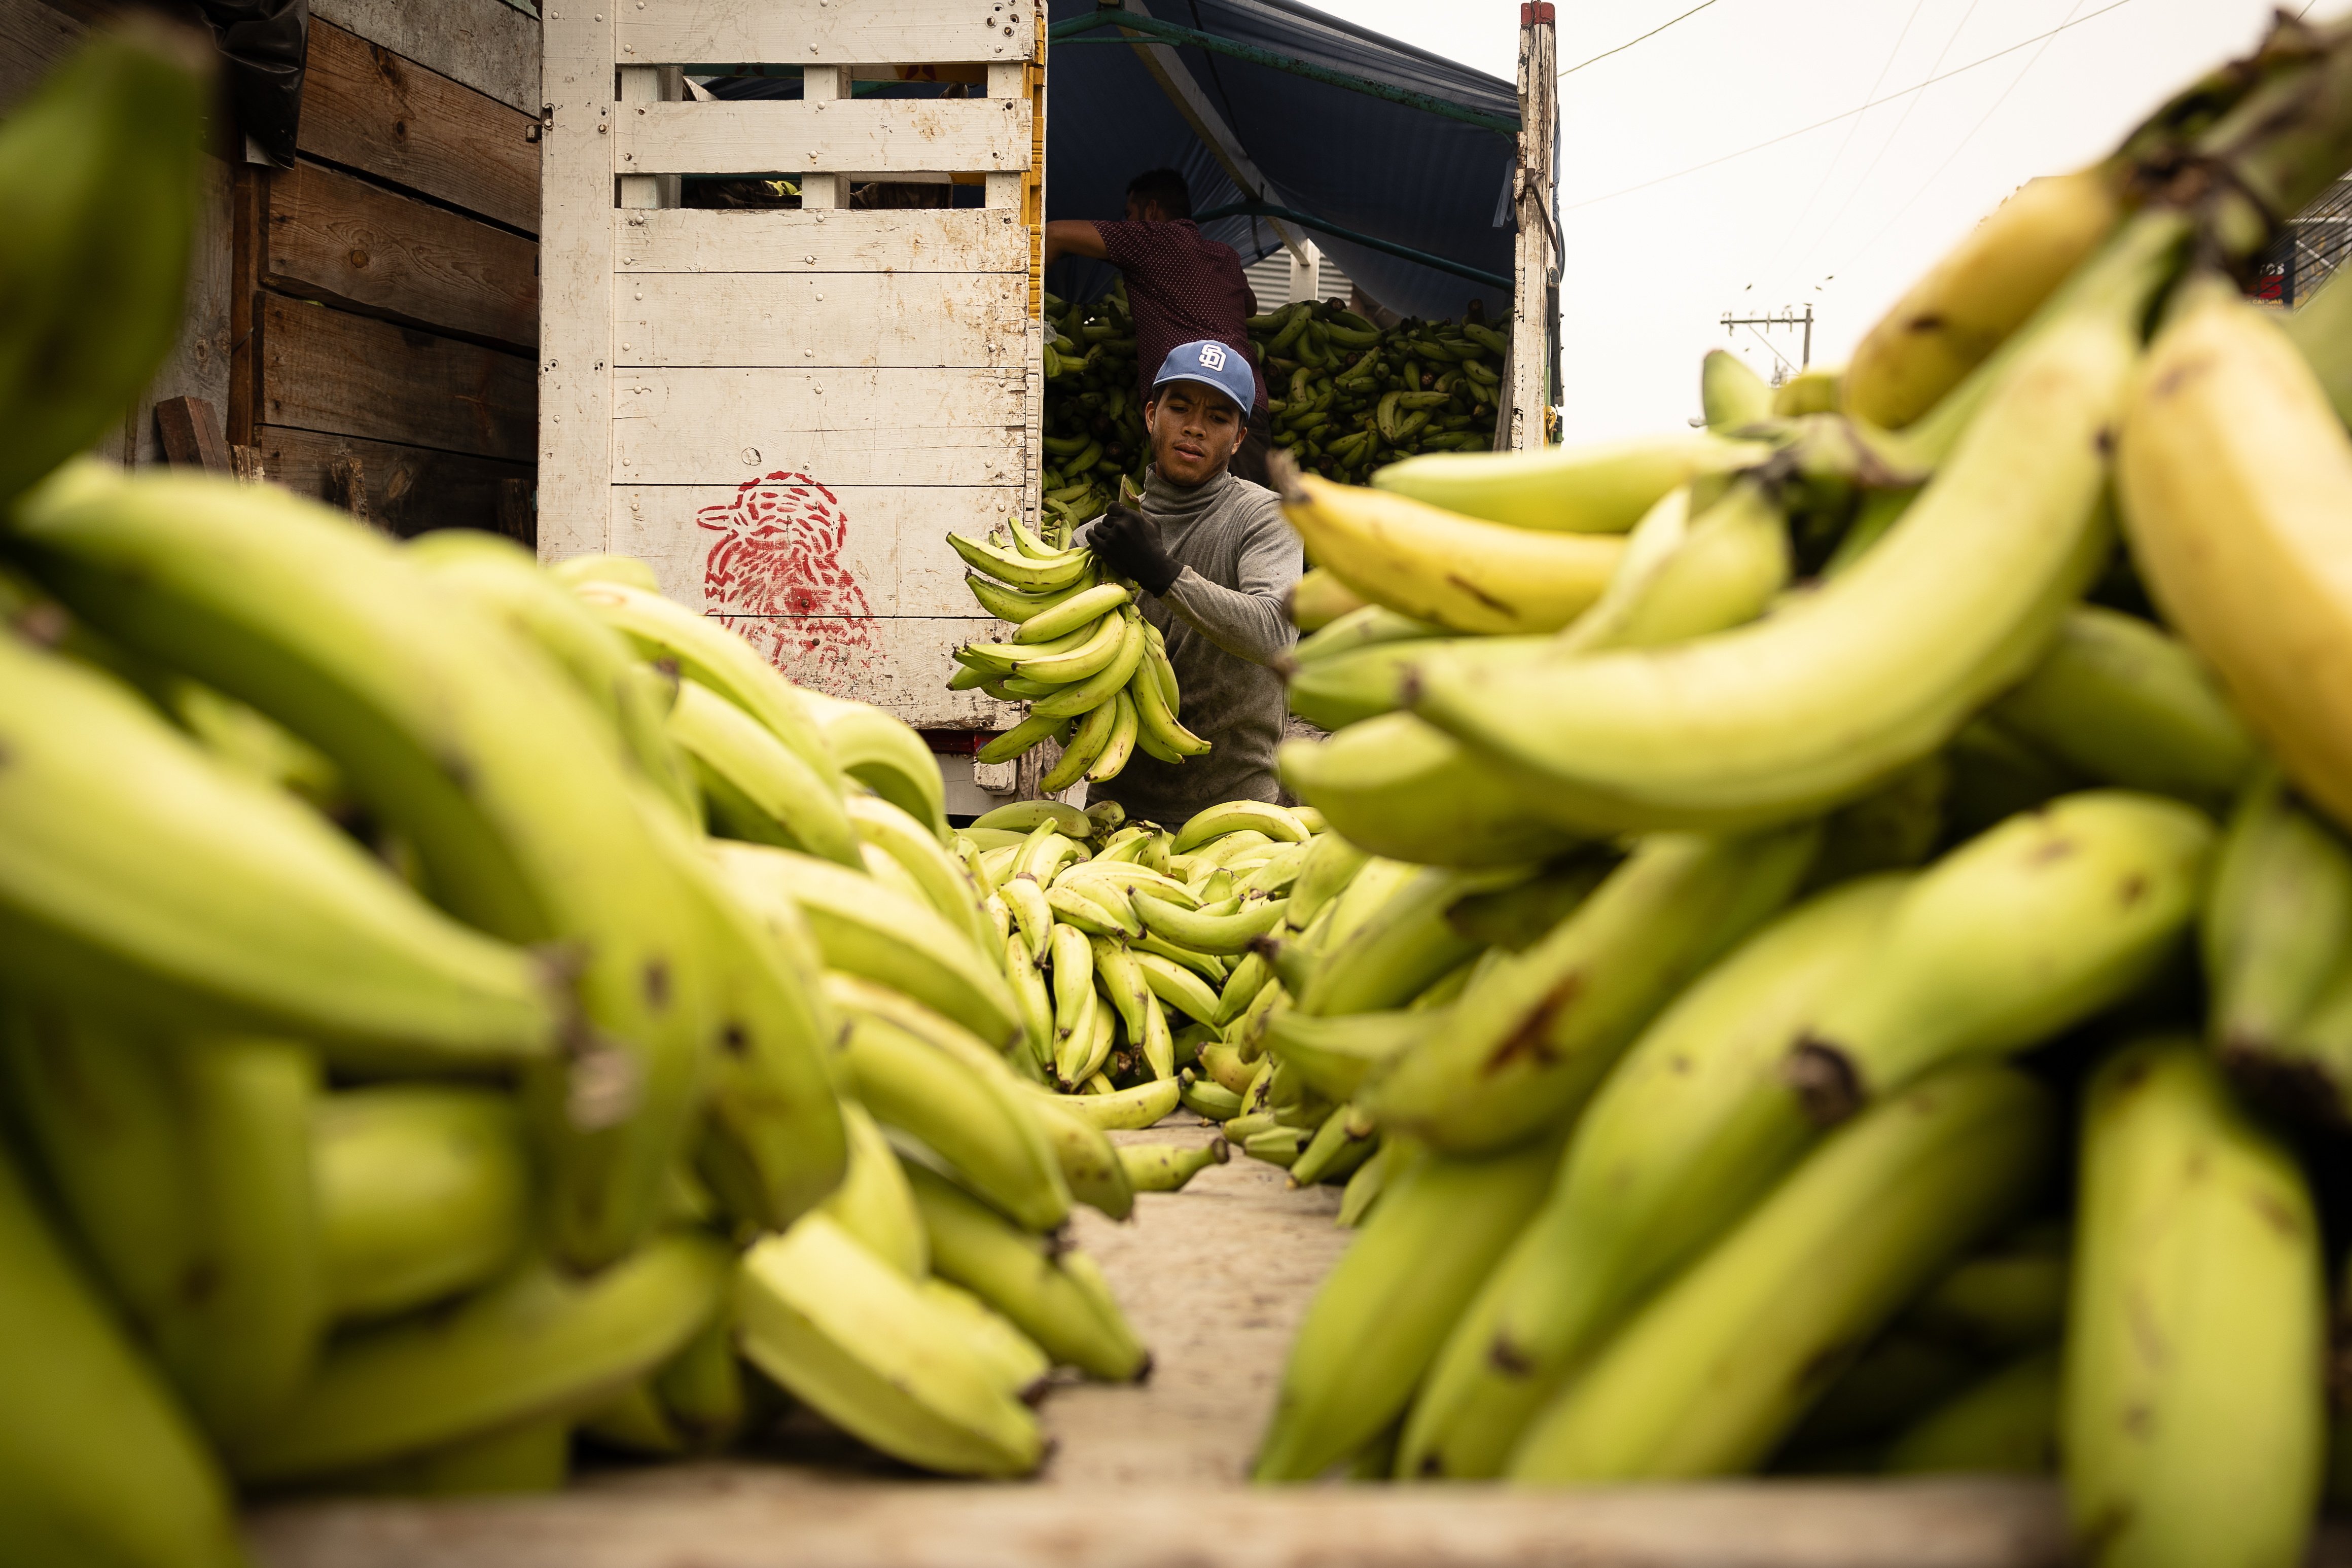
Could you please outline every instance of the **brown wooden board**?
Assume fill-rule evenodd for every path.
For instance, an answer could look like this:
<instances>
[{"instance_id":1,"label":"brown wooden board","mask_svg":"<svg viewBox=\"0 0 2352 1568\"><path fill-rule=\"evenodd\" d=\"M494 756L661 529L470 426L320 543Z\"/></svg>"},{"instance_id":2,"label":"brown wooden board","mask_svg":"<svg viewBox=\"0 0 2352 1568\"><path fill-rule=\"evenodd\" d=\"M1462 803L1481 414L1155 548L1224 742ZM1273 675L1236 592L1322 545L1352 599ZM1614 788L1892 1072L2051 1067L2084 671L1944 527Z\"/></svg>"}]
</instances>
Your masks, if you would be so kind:
<instances>
[{"instance_id":1,"label":"brown wooden board","mask_svg":"<svg viewBox=\"0 0 2352 1568\"><path fill-rule=\"evenodd\" d=\"M528 349L538 342L536 242L358 178L307 162L271 175L260 281L268 288L414 325Z\"/></svg>"},{"instance_id":2,"label":"brown wooden board","mask_svg":"<svg viewBox=\"0 0 2352 1568\"><path fill-rule=\"evenodd\" d=\"M380 45L514 108L536 115L539 107L540 21L536 16L495 0L314 0L310 8L314 23L323 20Z\"/></svg>"},{"instance_id":3,"label":"brown wooden board","mask_svg":"<svg viewBox=\"0 0 2352 1568\"><path fill-rule=\"evenodd\" d=\"M532 459L536 426L535 384L532 363L523 357L314 304L265 295L257 307L262 377L259 426L282 426L526 463Z\"/></svg>"},{"instance_id":4,"label":"brown wooden board","mask_svg":"<svg viewBox=\"0 0 2352 1568\"><path fill-rule=\"evenodd\" d=\"M539 148L524 138L536 119L329 24L314 20L310 31L299 146L305 154L356 169L529 233L538 233L540 218Z\"/></svg>"},{"instance_id":5,"label":"brown wooden board","mask_svg":"<svg viewBox=\"0 0 2352 1568\"><path fill-rule=\"evenodd\" d=\"M439 528L463 527L506 532L516 523L515 506L502 487L521 486L520 505L528 508L530 467L392 443L267 426L256 433L264 478L310 498L341 504L330 474L339 461L355 458L366 496L368 520L389 531L405 536Z\"/></svg>"}]
</instances>

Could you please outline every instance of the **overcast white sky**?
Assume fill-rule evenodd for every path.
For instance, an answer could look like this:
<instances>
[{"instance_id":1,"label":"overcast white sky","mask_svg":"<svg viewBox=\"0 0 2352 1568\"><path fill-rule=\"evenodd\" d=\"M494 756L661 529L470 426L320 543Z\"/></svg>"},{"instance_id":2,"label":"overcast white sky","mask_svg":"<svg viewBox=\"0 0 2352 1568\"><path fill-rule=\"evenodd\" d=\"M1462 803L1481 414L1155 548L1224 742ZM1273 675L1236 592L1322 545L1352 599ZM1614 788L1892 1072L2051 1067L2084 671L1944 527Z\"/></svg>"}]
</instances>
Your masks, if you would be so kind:
<instances>
[{"instance_id":1,"label":"overcast white sky","mask_svg":"<svg viewBox=\"0 0 2352 1568\"><path fill-rule=\"evenodd\" d=\"M1753 331L1727 338L1719 318L1815 310L1814 363L1836 363L1909 282L2020 183L2096 159L2147 111L2205 68L2250 47L2264 30L2273 0L1717 0L1664 32L1562 79L1559 199L1566 255L1561 289L1565 426L1570 442L1677 427L1697 410L1697 362L1709 347L1731 346L1769 374L1773 354ZM1321 8L1508 79L1516 73L1517 0L1314 0ZM1558 7L1559 63L1572 67L1690 10L1699 0L1563 1ZM1711 168L1622 193L1890 96L2073 19L2078 25L1937 85ZM1794 359L1799 334L1777 330L1772 344ZM2315 16L2340 14L2343 0L2317 0Z\"/></svg>"}]
</instances>

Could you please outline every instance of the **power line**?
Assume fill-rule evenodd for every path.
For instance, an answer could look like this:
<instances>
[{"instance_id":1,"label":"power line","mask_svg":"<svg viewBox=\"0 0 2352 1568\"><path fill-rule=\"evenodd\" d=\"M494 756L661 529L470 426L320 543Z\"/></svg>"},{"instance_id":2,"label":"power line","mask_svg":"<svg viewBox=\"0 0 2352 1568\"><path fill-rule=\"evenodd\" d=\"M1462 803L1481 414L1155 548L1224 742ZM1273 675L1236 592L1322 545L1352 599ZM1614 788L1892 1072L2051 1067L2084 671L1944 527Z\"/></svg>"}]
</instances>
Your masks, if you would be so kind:
<instances>
[{"instance_id":1,"label":"power line","mask_svg":"<svg viewBox=\"0 0 2352 1568\"><path fill-rule=\"evenodd\" d=\"M1562 207L1562 212L1577 210L1670 182L1725 163L1839 122L1942 81L1948 80L2073 27L2080 26L2131 3L2131 0L2110 0L2109 4L2094 12L1893 94L1746 148L1673 173Z\"/></svg>"},{"instance_id":2,"label":"power line","mask_svg":"<svg viewBox=\"0 0 2352 1568\"><path fill-rule=\"evenodd\" d=\"M1559 72L1559 76L1563 77L1621 52L1665 30L1717 3L1717 0L1701 0L1701 4L1643 35L1613 48L1591 58Z\"/></svg>"},{"instance_id":3,"label":"power line","mask_svg":"<svg viewBox=\"0 0 2352 1568\"><path fill-rule=\"evenodd\" d=\"M1894 144L1924 98L1924 89L1909 99L1895 126L1838 208L1820 232L1822 238L1833 232ZM1930 66L1930 78L1938 71L1978 7L1979 0L1970 0L1968 8Z\"/></svg>"},{"instance_id":4,"label":"power line","mask_svg":"<svg viewBox=\"0 0 2352 1568\"><path fill-rule=\"evenodd\" d=\"M1858 117L1849 125L1846 134L1824 169L1820 180L1787 228L1762 270L1769 273L1813 208L1859 130L1861 122ZM1891 69L1926 0L1915 0L1914 5L1866 95L1874 97Z\"/></svg>"},{"instance_id":5,"label":"power line","mask_svg":"<svg viewBox=\"0 0 2352 1568\"><path fill-rule=\"evenodd\" d=\"M1874 247L1916 204L1919 198L1952 163L1990 121L2047 51L2052 40L2047 37L2017 75L1934 172L1915 185L1910 197L1848 261L1841 266L1841 270ZM2068 16L2080 7L2082 0L2074 0Z\"/></svg>"}]
</instances>

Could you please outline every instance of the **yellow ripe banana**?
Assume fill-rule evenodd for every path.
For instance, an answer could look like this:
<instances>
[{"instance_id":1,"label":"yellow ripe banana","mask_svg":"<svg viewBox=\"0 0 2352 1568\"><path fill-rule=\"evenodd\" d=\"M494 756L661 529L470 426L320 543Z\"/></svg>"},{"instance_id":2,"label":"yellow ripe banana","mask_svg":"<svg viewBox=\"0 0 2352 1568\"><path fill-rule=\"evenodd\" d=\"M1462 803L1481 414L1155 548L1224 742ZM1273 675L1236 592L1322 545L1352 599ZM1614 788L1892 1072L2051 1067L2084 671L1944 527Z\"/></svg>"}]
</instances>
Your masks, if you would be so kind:
<instances>
[{"instance_id":1,"label":"yellow ripe banana","mask_svg":"<svg viewBox=\"0 0 2352 1568\"><path fill-rule=\"evenodd\" d=\"M311 1133L322 1268L329 1306L336 1318L380 1318L407 1311L488 1281L518 1258L530 1225L530 1173L519 1112L509 1096L487 1089L433 1085L382 1085L328 1094L318 1101Z\"/></svg>"},{"instance_id":2,"label":"yellow ripe banana","mask_svg":"<svg viewBox=\"0 0 2352 1568\"><path fill-rule=\"evenodd\" d=\"M1374 604L1461 633L1524 634L1554 631L1572 621L1600 597L1624 548L1622 539L1604 535L1540 532L1462 515L1390 490L1360 489L1298 473L1285 479L1284 511L1311 553L1347 585Z\"/></svg>"},{"instance_id":3,"label":"yellow ripe banana","mask_svg":"<svg viewBox=\"0 0 2352 1568\"><path fill-rule=\"evenodd\" d=\"M330 1474L548 1416L583 1415L667 1360L709 1318L734 1268L730 1252L717 1240L677 1233L658 1238L585 1279L543 1264L530 1265L447 1312L405 1318L338 1340L288 1413L227 1450L230 1466L245 1480L265 1484Z\"/></svg>"},{"instance_id":4,"label":"yellow ripe banana","mask_svg":"<svg viewBox=\"0 0 2352 1568\"><path fill-rule=\"evenodd\" d=\"M84 1274L64 1238L53 1234L9 1149L0 1145L0 1265L9 1283L0 1293L0 1384L10 1392L0 1406L0 1530L12 1557L29 1563L125 1563L148 1568L236 1568L247 1562L229 1495L217 1462L146 1359L123 1335L103 1294Z\"/></svg>"},{"instance_id":5,"label":"yellow ripe banana","mask_svg":"<svg viewBox=\"0 0 2352 1568\"><path fill-rule=\"evenodd\" d=\"M2305 1178L2292 1152L2236 1105L2208 1054L2190 1039L2158 1039L2133 1044L2108 1060L2091 1081L2083 1111L2076 1242L2061 1398L2060 1437L2069 1511L2083 1560L2109 1568L2237 1564L2258 1568L2303 1563L2316 1512L2326 1445L2326 1315L2319 1228Z\"/></svg>"},{"instance_id":6,"label":"yellow ripe banana","mask_svg":"<svg viewBox=\"0 0 2352 1568\"><path fill-rule=\"evenodd\" d=\"M1499 1149L1539 1135L1571 1120L1643 1027L1700 971L1778 910L1792 895L1818 844L1818 829L1809 824L1742 839L1662 834L1647 837L1578 910L1534 947L1495 963L1453 1005L1448 1021L1366 1083L1357 1099L1387 1130L1403 1131L1448 1152L1471 1152Z\"/></svg>"},{"instance_id":7,"label":"yellow ripe banana","mask_svg":"<svg viewBox=\"0 0 2352 1568\"><path fill-rule=\"evenodd\" d=\"M2092 605L2071 610L2048 657L2021 684L1991 706L1988 714L2003 731L2094 781L2177 796L2213 812L2223 808L2252 773L2258 760L2254 742L2207 670L2187 647L2146 621Z\"/></svg>"},{"instance_id":8,"label":"yellow ripe banana","mask_svg":"<svg viewBox=\"0 0 2352 1568\"><path fill-rule=\"evenodd\" d=\"M1648 1304L1529 1426L1507 1472L1517 1483L1556 1484L1679 1479L1736 1473L1760 1461L1825 1388L1845 1360L1960 1250L2030 1202L2054 1162L2057 1116L2045 1089L2003 1066L1966 1064L1918 1082L1832 1136L1717 1247Z\"/></svg>"},{"instance_id":9,"label":"yellow ripe banana","mask_svg":"<svg viewBox=\"0 0 2352 1568\"><path fill-rule=\"evenodd\" d=\"M2138 220L2098 263L2074 310L2037 331L1948 461L1892 532L1844 574L1758 624L1663 648L1536 659L1507 668L1454 667L1439 656L1422 664L1414 710L1529 784L1528 802L1566 826L1589 831L1674 826L1727 827L1807 816L1857 796L1947 742L1986 700L2030 670L2046 650L2069 605L2107 556L2101 521L2106 446L2137 358L2138 313L2168 268L2181 232L2178 219Z\"/></svg>"},{"instance_id":10,"label":"yellow ripe banana","mask_svg":"<svg viewBox=\"0 0 2352 1568\"><path fill-rule=\"evenodd\" d=\"M759 1241L745 1256L737 1291L742 1348L753 1363L835 1424L893 1457L942 1473L997 1477L1026 1475L1042 1461L1045 1445L1034 1418L1004 1387L1003 1373L979 1351L962 1321L863 1247L822 1213L805 1216L788 1232Z\"/></svg>"},{"instance_id":11,"label":"yellow ripe banana","mask_svg":"<svg viewBox=\"0 0 2352 1568\"><path fill-rule=\"evenodd\" d=\"M811 767L752 716L694 679L682 679L677 705L668 717L669 733L690 759L716 829L730 837L817 855L843 865L858 865L858 843L835 780Z\"/></svg>"},{"instance_id":12,"label":"yellow ripe banana","mask_svg":"<svg viewBox=\"0 0 2352 1568\"><path fill-rule=\"evenodd\" d=\"M1099 1291L1097 1280L1081 1281L1071 1262L1084 1255L1066 1251L1056 1257L1045 1239L1019 1231L944 1177L913 1163L907 1170L929 1235L935 1271L979 1296L1055 1360L1107 1382L1128 1382L1143 1376L1151 1360L1116 1306Z\"/></svg>"},{"instance_id":13,"label":"yellow ripe banana","mask_svg":"<svg viewBox=\"0 0 2352 1568\"><path fill-rule=\"evenodd\" d=\"M1810 1020L1789 1065L1790 1078L1824 1124L1956 1056L2007 1054L2040 1042L2128 994L2178 952L2196 913L2215 835L2209 818L2176 801L2117 791L2094 791L2065 796L2039 811L2022 814L1944 858L1908 888L1856 981L1828 999Z\"/></svg>"},{"instance_id":14,"label":"yellow ripe banana","mask_svg":"<svg viewBox=\"0 0 2352 1568\"><path fill-rule=\"evenodd\" d=\"M2185 286L2141 373L2122 426L2116 480L2135 560L2167 617L2215 669L2252 729L2268 744L2296 785L2341 824L2352 816L2352 441L2308 367L2277 327L2217 279Z\"/></svg>"},{"instance_id":15,"label":"yellow ripe banana","mask_svg":"<svg viewBox=\"0 0 2352 1568\"><path fill-rule=\"evenodd\" d=\"M2124 216L2123 168L2101 164L2068 174L2033 179L2020 188L1906 291L1857 345L1844 373L1843 405L1847 414L1885 428L1902 428L1926 413L2009 337L2108 238Z\"/></svg>"},{"instance_id":16,"label":"yellow ripe banana","mask_svg":"<svg viewBox=\"0 0 2352 1568\"><path fill-rule=\"evenodd\" d=\"M1420 1163L1386 1191L1370 1221L1324 1280L1294 1338L1274 1412L1250 1472L1256 1481L1309 1481L1371 1440L1398 1416L1456 1318L1541 1199L1559 1159L1559 1139L1547 1139L1499 1155L1481 1158L1433 1157Z\"/></svg>"},{"instance_id":17,"label":"yellow ripe banana","mask_svg":"<svg viewBox=\"0 0 2352 1568\"><path fill-rule=\"evenodd\" d=\"M1378 469L1371 481L1379 489L1465 516L1529 531L1623 534L1664 495L1697 476L1748 467L1769 456L1770 446L1701 433L1654 437L1580 448L1554 448L1511 454L1428 454Z\"/></svg>"}]
</instances>

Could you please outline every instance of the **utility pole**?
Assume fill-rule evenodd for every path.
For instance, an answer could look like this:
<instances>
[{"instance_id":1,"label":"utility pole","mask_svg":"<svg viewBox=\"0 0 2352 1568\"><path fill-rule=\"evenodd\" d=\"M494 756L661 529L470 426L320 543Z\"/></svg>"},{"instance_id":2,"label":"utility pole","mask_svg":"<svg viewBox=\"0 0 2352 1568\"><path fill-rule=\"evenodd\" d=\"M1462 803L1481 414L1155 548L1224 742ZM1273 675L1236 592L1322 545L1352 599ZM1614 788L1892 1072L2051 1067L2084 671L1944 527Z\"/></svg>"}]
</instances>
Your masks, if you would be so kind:
<instances>
[{"instance_id":1,"label":"utility pole","mask_svg":"<svg viewBox=\"0 0 2352 1568\"><path fill-rule=\"evenodd\" d=\"M1752 318L1738 318L1726 311L1720 319L1728 337L1736 334L1736 330L1742 327L1769 330L1777 327L1801 328L1802 335L1799 370L1809 368L1811 344L1814 318L1812 305L1805 305L1801 317L1798 315L1794 307L1786 307L1781 314ZM1758 336L1784 364L1785 359L1759 331Z\"/></svg>"}]
</instances>

